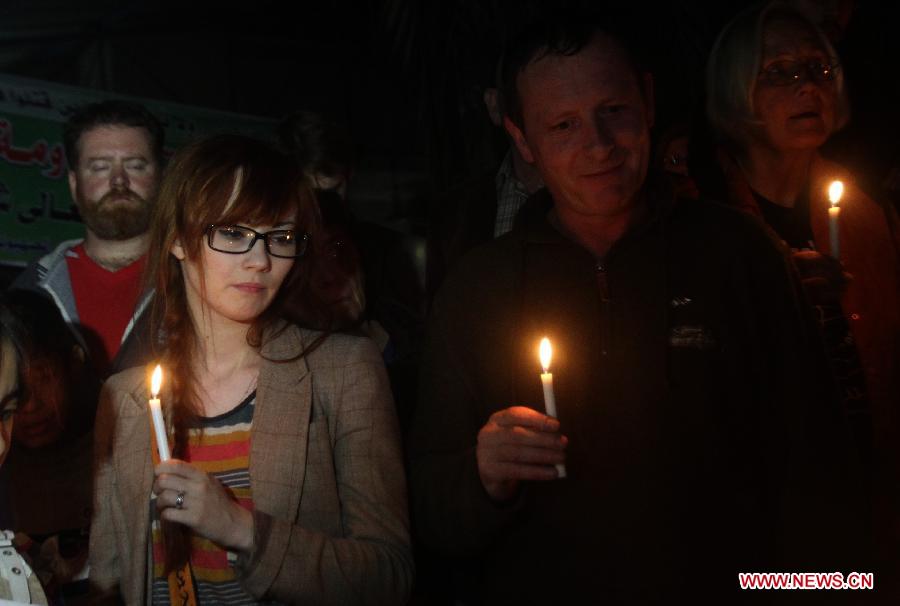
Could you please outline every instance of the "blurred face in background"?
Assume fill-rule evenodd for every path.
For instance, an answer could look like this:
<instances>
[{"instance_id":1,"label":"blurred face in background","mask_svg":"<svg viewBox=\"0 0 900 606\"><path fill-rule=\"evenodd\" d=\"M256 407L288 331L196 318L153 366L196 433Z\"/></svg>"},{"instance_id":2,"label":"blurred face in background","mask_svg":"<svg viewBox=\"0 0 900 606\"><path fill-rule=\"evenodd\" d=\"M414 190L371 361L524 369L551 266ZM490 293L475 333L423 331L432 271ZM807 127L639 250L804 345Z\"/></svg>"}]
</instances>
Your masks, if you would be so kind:
<instances>
[{"instance_id":1,"label":"blurred face in background","mask_svg":"<svg viewBox=\"0 0 900 606\"><path fill-rule=\"evenodd\" d=\"M9 340L3 340L0 344L0 465L4 461L11 445L11 437L13 428L14 414L17 408L19 391L18 382L18 365L16 353Z\"/></svg>"},{"instance_id":2,"label":"blurred face in background","mask_svg":"<svg viewBox=\"0 0 900 606\"><path fill-rule=\"evenodd\" d=\"M690 141L688 135L677 135L662 141L659 155L657 168L662 170L672 185L675 196L696 199L700 196L699 191L690 173L689 168Z\"/></svg>"},{"instance_id":3,"label":"blurred face in background","mask_svg":"<svg viewBox=\"0 0 900 606\"><path fill-rule=\"evenodd\" d=\"M347 199L348 179L346 175L337 174L333 175L329 175L319 172L307 174L315 190L327 192L332 192L336 194L342 199Z\"/></svg>"},{"instance_id":4,"label":"blurred face in background","mask_svg":"<svg viewBox=\"0 0 900 606\"><path fill-rule=\"evenodd\" d=\"M48 356L39 357L33 356L32 360L22 372L22 380L25 388L19 402L13 437L16 443L27 448L39 448L53 444L61 437L67 424L70 394L66 391L72 387L67 368L65 364Z\"/></svg>"},{"instance_id":5,"label":"blurred face in background","mask_svg":"<svg viewBox=\"0 0 900 606\"><path fill-rule=\"evenodd\" d=\"M340 225L333 225L323 229L321 235L323 239L322 253L317 257L310 279L310 288L314 296L330 311L335 322L341 326L352 325L359 320L365 307L365 300L361 262L358 251L348 231Z\"/></svg>"},{"instance_id":6,"label":"blurred face in background","mask_svg":"<svg viewBox=\"0 0 900 606\"><path fill-rule=\"evenodd\" d=\"M767 23L763 37L763 54L760 71L753 92L753 106L756 115L762 123L756 143L781 152L816 150L825 143L836 128L837 91L834 76L836 59L828 55L815 33L800 21L776 17Z\"/></svg>"},{"instance_id":7,"label":"blurred face in background","mask_svg":"<svg viewBox=\"0 0 900 606\"><path fill-rule=\"evenodd\" d=\"M682 136L671 139L667 142L663 151L662 164L662 170L669 173L684 176L689 176L688 164L689 154L689 140L687 136Z\"/></svg>"}]
</instances>

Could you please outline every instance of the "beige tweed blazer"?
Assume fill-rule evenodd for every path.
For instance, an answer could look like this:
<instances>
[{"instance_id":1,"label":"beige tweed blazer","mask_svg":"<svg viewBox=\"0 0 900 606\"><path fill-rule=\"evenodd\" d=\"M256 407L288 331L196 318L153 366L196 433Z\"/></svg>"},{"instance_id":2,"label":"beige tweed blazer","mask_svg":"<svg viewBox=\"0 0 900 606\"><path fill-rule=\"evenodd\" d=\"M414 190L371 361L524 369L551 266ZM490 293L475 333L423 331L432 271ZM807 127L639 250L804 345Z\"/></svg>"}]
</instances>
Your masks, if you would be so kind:
<instances>
[{"instance_id":1,"label":"beige tweed blazer","mask_svg":"<svg viewBox=\"0 0 900 606\"><path fill-rule=\"evenodd\" d=\"M250 595L289 604L404 604L410 592L413 574L408 522L406 488L396 416L382 360L374 344L365 338L334 334L304 359L284 363L264 362L260 372L251 436L250 475L258 537L256 551L240 563L239 579ZM90 549L90 580L98 595L122 599L129 605L145 603L148 593L149 507L153 477L146 368L135 368L115 375L104 386L96 423L94 512ZM263 355L273 360L291 358L319 334L292 326L264 345Z\"/></svg>"}]
</instances>

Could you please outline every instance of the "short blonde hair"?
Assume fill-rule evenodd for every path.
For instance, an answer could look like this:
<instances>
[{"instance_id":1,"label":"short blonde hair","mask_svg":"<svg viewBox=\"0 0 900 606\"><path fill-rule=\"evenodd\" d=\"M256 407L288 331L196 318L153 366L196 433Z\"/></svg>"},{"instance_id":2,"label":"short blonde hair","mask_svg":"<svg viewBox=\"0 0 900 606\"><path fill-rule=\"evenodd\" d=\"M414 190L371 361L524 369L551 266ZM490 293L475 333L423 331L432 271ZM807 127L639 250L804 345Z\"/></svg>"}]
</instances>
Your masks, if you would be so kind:
<instances>
[{"instance_id":1,"label":"short blonde hair","mask_svg":"<svg viewBox=\"0 0 900 606\"><path fill-rule=\"evenodd\" d=\"M766 25L778 18L796 21L806 26L813 33L828 56L837 60L837 53L823 32L806 14L795 7L778 1L756 5L741 13L725 26L719 35L710 54L706 71L706 110L710 126L722 143L732 148L732 152L740 152L748 145L750 137L761 129L762 124L756 115L752 100L763 57L763 36ZM850 114L842 70L837 68L834 81L837 98L835 131L847 124Z\"/></svg>"}]
</instances>

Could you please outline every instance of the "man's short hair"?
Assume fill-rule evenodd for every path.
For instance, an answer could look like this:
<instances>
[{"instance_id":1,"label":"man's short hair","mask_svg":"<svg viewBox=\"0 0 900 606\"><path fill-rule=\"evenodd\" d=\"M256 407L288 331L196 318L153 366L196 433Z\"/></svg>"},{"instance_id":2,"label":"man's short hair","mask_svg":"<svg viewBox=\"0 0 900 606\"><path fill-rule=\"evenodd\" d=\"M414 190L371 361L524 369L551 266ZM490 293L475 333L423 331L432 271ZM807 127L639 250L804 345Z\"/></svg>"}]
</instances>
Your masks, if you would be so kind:
<instances>
[{"instance_id":1,"label":"man's short hair","mask_svg":"<svg viewBox=\"0 0 900 606\"><path fill-rule=\"evenodd\" d=\"M511 35L502 56L499 71L500 110L521 128L523 124L522 105L517 83L518 75L532 62L551 55L570 56L578 54L599 34L611 39L623 50L637 77L647 72L646 64L639 51L640 47L632 42L634 21L629 14L622 12L602 14L590 12L551 17L535 21Z\"/></svg>"},{"instance_id":2,"label":"man's short hair","mask_svg":"<svg viewBox=\"0 0 900 606\"><path fill-rule=\"evenodd\" d=\"M706 103L707 119L720 142L731 148L733 152L745 148L750 137L762 128L753 106L753 97L763 58L763 36L766 25L774 19L786 19L798 22L809 29L823 49L830 57L837 59L836 52L826 36L805 13L787 4L779 2L771 2L753 6L738 15L724 27L714 45L707 64L706 77L707 96ZM845 90L843 70L838 68L834 82L837 96L836 116L836 128L842 127L849 120L849 104Z\"/></svg>"},{"instance_id":3,"label":"man's short hair","mask_svg":"<svg viewBox=\"0 0 900 606\"><path fill-rule=\"evenodd\" d=\"M63 140L67 159L70 169L74 170L79 164L79 139L86 132L99 126L112 126L142 128L146 130L150 137L150 147L157 165L161 167L163 163L164 131L162 126L155 116L141 104L122 100L109 100L81 106L65 123L63 131Z\"/></svg>"}]
</instances>

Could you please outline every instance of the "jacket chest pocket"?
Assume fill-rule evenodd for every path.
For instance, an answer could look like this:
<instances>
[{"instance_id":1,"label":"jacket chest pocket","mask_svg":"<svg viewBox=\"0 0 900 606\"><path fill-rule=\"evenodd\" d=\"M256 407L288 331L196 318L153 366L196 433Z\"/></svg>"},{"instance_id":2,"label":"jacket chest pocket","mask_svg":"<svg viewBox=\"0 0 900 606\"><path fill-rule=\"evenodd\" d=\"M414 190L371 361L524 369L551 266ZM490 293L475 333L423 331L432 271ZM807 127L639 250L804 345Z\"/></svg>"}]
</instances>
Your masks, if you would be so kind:
<instances>
[{"instance_id":1,"label":"jacket chest pocket","mask_svg":"<svg viewBox=\"0 0 900 606\"><path fill-rule=\"evenodd\" d=\"M682 423L687 423L689 428L696 429L700 426L706 426L717 417L716 407L723 403L724 389L728 373L723 362L727 336L723 333L718 315L701 301L688 296L678 296L670 300L667 327L667 376L670 394L677 403Z\"/></svg>"}]
</instances>

